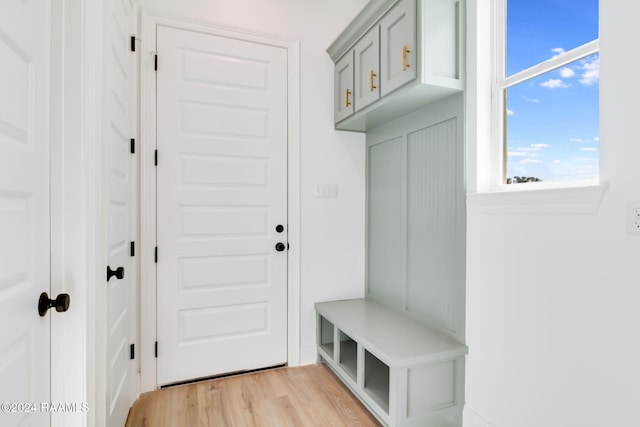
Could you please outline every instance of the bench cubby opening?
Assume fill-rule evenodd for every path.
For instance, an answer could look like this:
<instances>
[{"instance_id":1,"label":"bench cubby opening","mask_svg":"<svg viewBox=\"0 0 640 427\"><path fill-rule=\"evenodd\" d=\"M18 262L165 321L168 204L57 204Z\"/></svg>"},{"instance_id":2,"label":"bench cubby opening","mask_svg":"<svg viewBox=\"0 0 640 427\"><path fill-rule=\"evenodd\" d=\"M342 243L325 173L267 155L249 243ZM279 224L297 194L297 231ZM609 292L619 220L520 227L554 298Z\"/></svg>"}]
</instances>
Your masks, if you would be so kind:
<instances>
[{"instance_id":1,"label":"bench cubby opening","mask_svg":"<svg viewBox=\"0 0 640 427\"><path fill-rule=\"evenodd\" d=\"M368 351L365 349L364 368L364 390L387 414L389 411L389 379L390 371L388 366Z\"/></svg>"},{"instance_id":2,"label":"bench cubby opening","mask_svg":"<svg viewBox=\"0 0 640 427\"><path fill-rule=\"evenodd\" d=\"M355 381L357 380L357 374L358 368L357 357L358 347L356 341L343 332L339 330L339 341L340 349L339 364L351 378Z\"/></svg>"},{"instance_id":3,"label":"bench cubby opening","mask_svg":"<svg viewBox=\"0 0 640 427\"><path fill-rule=\"evenodd\" d=\"M319 345L326 353L329 357L333 357L334 351L334 325L325 318L321 316L320 325L320 340Z\"/></svg>"}]
</instances>

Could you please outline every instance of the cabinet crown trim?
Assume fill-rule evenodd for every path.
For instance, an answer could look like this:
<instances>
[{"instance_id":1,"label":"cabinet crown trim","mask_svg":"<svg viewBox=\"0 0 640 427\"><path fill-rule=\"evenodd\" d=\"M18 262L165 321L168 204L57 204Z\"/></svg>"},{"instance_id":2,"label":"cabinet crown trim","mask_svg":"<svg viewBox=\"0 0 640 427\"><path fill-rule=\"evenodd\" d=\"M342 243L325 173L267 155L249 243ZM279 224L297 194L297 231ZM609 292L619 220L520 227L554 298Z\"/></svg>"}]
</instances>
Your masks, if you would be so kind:
<instances>
[{"instance_id":1,"label":"cabinet crown trim","mask_svg":"<svg viewBox=\"0 0 640 427\"><path fill-rule=\"evenodd\" d=\"M326 50L335 64L344 54L348 52L359 39L371 28L377 23L382 16L396 4L400 0L371 0L364 8L347 26L331 45Z\"/></svg>"}]
</instances>

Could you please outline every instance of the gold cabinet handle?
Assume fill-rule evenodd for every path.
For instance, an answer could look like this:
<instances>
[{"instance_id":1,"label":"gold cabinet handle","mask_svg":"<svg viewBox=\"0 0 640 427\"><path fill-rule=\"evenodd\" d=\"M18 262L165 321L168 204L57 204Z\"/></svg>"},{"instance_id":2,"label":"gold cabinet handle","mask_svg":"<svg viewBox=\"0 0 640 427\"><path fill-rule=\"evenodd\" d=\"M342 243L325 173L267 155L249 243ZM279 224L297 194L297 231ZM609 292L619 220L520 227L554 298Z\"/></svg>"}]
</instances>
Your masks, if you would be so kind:
<instances>
[{"instance_id":1,"label":"gold cabinet handle","mask_svg":"<svg viewBox=\"0 0 640 427\"><path fill-rule=\"evenodd\" d=\"M348 107L351 105L351 102L349 102L349 96L351 93L348 88L347 88L345 92L345 106Z\"/></svg>"},{"instance_id":2,"label":"gold cabinet handle","mask_svg":"<svg viewBox=\"0 0 640 427\"><path fill-rule=\"evenodd\" d=\"M370 72L370 91L372 92L377 88L374 84L374 79L377 75L372 69Z\"/></svg>"},{"instance_id":3,"label":"gold cabinet handle","mask_svg":"<svg viewBox=\"0 0 640 427\"><path fill-rule=\"evenodd\" d=\"M403 71L406 71L410 66L411 65L407 64L407 53L409 53L411 52L407 47L405 44L403 47Z\"/></svg>"}]
</instances>

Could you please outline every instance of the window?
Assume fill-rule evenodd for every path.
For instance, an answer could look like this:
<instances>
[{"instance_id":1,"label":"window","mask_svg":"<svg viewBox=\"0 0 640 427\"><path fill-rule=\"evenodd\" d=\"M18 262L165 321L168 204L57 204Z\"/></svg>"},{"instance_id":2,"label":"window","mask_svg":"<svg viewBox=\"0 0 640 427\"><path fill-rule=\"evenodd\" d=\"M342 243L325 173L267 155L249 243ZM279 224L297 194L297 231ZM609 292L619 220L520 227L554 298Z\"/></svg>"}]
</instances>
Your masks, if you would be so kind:
<instances>
[{"instance_id":1,"label":"window","mask_svg":"<svg viewBox=\"0 0 640 427\"><path fill-rule=\"evenodd\" d=\"M598 0L496 0L498 6L496 34L497 57L493 104L495 151L495 183L499 185L537 182L566 183L570 181L596 181L599 174L599 53Z\"/></svg>"}]
</instances>

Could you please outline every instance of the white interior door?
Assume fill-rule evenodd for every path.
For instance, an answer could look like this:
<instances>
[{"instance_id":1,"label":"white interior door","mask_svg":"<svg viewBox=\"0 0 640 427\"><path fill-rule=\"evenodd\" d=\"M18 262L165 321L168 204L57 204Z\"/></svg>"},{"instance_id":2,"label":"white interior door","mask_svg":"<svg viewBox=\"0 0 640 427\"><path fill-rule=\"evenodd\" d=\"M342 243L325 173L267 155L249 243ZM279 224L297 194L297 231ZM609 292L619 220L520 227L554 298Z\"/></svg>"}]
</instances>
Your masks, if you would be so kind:
<instances>
[{"instance_id":1,"label":"white interior door","mask_svg":"<svg viewBox=\"0 0 640 427\"><path fill-rule=\"evenodd\" d=\"M160 26L157 31L158 66L157 75L157 243L158 247L157 288L158 384L165 384L224 373L264 367L287 363L287 55L283 48Z\"/></svg>"},{"instance_id":2,"label":"white interior door","mask_svg":"<svg viewBox=\"0 0 640 427\"><path fill-rule=\"evenodd\" d=\"M131 153L131 139L135 137L132 125L135 121L133 70L135 54L130 50L130 38L134 24L133 9L129 0L106 1L108 12L104 21L106 25L105 76L105 142L106 176L107 264L114 273L105 284L107 288L107 426L122 427L125 423L128 411L136 396L136 362L131 357L131 345L135 343L137 318L135 308L137 273L135 258L132 254L131 242L135 241L135 217L137 209L136 196L136 169L135 154Z\"/></svg>"},{"instance_id":3,"label":"white interior door","mask_svg":"<svg viewBox=\"0 0 640 427\"><path fill-rule=\"evenodd\" d=\"M43 292L50 293L49 190L49 84L50 78L49 65L50 13L48 1L3 1L0 6L0 402L3 406L0 412L0 426L45 426L50 424L49 414L40 407L41 402L50 402L50 312L41 318L37 310L39 295ZM35 406L23 406L32 402Z\"/></svg>"}]
</instances>

